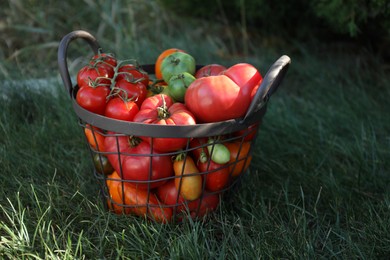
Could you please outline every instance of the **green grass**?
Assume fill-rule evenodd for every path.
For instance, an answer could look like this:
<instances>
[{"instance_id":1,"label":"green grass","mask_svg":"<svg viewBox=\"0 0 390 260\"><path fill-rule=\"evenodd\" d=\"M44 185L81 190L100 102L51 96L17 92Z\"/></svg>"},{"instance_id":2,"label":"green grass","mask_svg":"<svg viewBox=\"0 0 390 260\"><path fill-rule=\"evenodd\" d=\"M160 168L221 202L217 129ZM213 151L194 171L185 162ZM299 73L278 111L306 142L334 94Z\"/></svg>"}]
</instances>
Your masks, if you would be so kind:
<instances>
[{"instance_id":1,"label":"green grass","mask_svg":"<svg viewBox=\"0 0 390 260\"><path fill-rule=\"evenodd\" d=\"M137 10L155 8L162 15L159 36L152 34L156 22L152 20L140 20L137 31L145 30L145 37L134 38L134 31L125 31L126 26L118 22L111 25L119 27L114 31L107 30L102 34L96 33L103 47L110 46L121 57L139 57L146 62L151 62L160 49L174 45L187 49L203 64L211 61L229 64L244 60L253 63L264 73L281 54L288 54L292 59L291 67L280 89L271 98L257 141L251 168L238 188L228 193L216 213L203 221L164 225L156 224L131 216L119 216L106 212L101 202L98 184L92 173L92 163L71 105L61 83L52 86L60 92L54 98L50 91L37 93L21 82L8 92L8 99L0 99L0 258L35 259L113 259L162 259L230 259L287 258L292 259L349 258L384 259L390 252L390 130L389 103L390 93L388 72L380 58L364 50L351 50L348 46L341 49L292 42L288 45L268 45L266 40L248 45L249 57L243 56L238 52L227 55L233 44L240 45L232 37L216 33L216 29L202 22L200 29L181 34L177 31L187 27L170 27L178 22L152 0L151 4L139 5ZM44 57L34 56L31 50L40 51L32 40L42 43L46 40L28 39L33 47L19 55L19 61L9 57L0 63L5 72L5 78L16 79L57 75L55 48ZM86 18L79 13L57 31L59 23L55 18L53 23L42 22L41 26L54 35L49 39L56 43L60 38L57 34L67 34L77 21L82 25ZM84 1L83 13L110 13L116 2L109 8L103 9L104 1L98 1L98 5L87 8L89 1ZM79 51L80 42L71 47L70 53L75 57L87 53L87 48ZM88 26L111 28L108 21L94 20ZM7 32L17 40L20 27ZM190 43L202 36L203 42L196 46ZM38 61L35 69L28 57L33 57ZM9 49L3 49L1 53L8 57ZM64 3L62 7L71 11L70 5ZM169 33L157 39L168 28ZM47 14L56 8L49 6Z\"/></svg>"}]
</instances>

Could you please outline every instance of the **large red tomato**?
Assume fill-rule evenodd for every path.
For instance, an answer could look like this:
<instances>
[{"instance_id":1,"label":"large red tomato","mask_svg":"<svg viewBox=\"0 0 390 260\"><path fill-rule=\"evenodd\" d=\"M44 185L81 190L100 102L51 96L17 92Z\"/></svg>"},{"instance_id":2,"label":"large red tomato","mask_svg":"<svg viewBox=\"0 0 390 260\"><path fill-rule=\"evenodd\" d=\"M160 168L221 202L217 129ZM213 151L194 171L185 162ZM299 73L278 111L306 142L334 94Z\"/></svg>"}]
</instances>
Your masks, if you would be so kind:
<instances>
[{"instance_id":1,"label":"large red tomato","mask_svg":"<svg viewBox=\"0 0 390 260\"><path fill-rule=\"evenodd\" d=\"M131 82L123 78L116 82L115 87L114 94L119 95L124 99L126 100L130 100L134 101L139 108L145 99L147 94L147 89L145 85L141 82Z\"/></svg>"},{"instance_id":2,"label":"large red tomato","mask_svg":"<svg viewBox=\"0 0 390 260\"><path fill-rule=\"evenodd\" d=\"M170 156L160 155L153 149L153 151L148 143L135 137L121 136L114 136L110 135L105 138L104 146L107 153L107 158L113 167L124 180L130 180L129 184L136 186L141 189L147 189L150 183L150 188L154 188L165 183L164 179L173 175L173 168Z\"/></svg>"},{"instance_id":3,"label":"large red tomato","mask_svg":"<svg viewBox=\"0 0 390 260\"><path fill-rule=\"evenodd\" d=\"M183 103L173 103L172 99L168 95L162 94L157 94L159 95L152 96L145 99L139 111L134 118L134 122L138 122L147 124L170 125L195 125L196 123L195 119L191 112L190 113ZM169 152L176 151L185 147L187 143L187 138L153 138L153 148L161 152ZM151 143L151 137L140 137L150 143Z\"/></svg>"},{"instance_id":4,"label":"large red tomato","mask_svg":"<svg viewBox=\"0 0 390 260\"><path fill-rule=\"evenodd\" d=\"M247 111L252 99L252 94L254 90L260 83L262 79L261 75L252 65L244 63L233 66L222 72L222 75L204 77L196 79L188 88L185 95L185 103L188 108L195 116L199 121L206 122L214 122L243 117Z\"/></svg>"}]
</instances>

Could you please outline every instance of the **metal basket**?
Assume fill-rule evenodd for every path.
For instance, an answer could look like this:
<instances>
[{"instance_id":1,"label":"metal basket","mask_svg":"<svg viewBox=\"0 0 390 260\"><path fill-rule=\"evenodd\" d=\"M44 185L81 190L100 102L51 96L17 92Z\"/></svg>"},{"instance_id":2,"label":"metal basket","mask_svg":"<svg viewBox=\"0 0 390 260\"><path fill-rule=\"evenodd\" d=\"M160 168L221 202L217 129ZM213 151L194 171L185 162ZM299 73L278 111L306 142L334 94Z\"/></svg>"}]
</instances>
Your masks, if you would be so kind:
<instances>
[{"instance_id":1,"label":"metal basket","mask_svg":"<svg viewBox=\"0 0 390 260\"><path fill-rule=\"evenodd\" d=\"M291 61L288 56L282 56L274 63L266 74L244 117L219 122L198 124L189 126L155 125L123 121L113 119L87 111L78 104L75 99L79 87L72 84L67 65L67 50L70 43L74 40L80 38L86 41L96 55L100 48L97 40L89 33L81 30L69 33L61 40L58 51L58 58L59 70L66 90L70 97L75 112L79 119L79 124L84 131L89 131L90 135L87 142L94 164L94 174L101 187L104 203L108 209L120 214L134 214L144 216L159 222L168 222L180 220L185 216L189 216L193 218L201 218L217 208L222 194L238 183L249 165L252 158L251 152L256 138L258 128L266 111L266 105L271 95L276 91L287 71ZM158 159L177 156L179 154L184 155L184 164L193 153L200 149L211 149L211 154L216 144L230 145L231 143L235 144L237 153L228 163L216 168L211 169L210 155L206 163L206 169L197 173L177 176L173 174L164 178L153 179L153 162ZM197 175L202 176L202 191L200 197L193 201L183 199L180 194L181 185L177 188L175 202L164 205L156 194L158 184L176 181L181 184L186 178ZM130 157L136 157L141 160L147 158L150 162L148 179L142 180L124 179L121 165L123 160ZM148 137L151 149L145 154L133 154L124 152L119 148L121 139L135 136ZM181 150L167 153L158 153L153 151L153 144L156 138L183 138L187 140L185 148ZM217 190L207 189L206 178L225 168L228 175L225 185ZM118 176L104 174L105 161L108 156L116 156L119 163ZM107 152L99 147L99 138L110 138L118 147L116 152ZM201 140L216 136L222 137L211 143L200 142L195 145L191 143L194 139ZM141 65L142 69L150 74L154 74L154 64ZM116 187L117 194L113 197L112 187ZM130 186L133 192L136 188L137 194L128 192Z\"/></svg>"}]
</instances>

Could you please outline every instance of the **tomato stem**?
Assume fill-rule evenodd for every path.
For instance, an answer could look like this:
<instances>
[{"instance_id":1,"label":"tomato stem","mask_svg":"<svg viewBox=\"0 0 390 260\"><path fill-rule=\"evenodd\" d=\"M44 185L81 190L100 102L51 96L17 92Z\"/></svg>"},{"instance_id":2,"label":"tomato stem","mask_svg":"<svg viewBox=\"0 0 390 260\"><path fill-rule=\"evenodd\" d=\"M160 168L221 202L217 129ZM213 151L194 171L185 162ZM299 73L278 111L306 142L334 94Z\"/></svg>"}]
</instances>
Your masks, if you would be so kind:
<instances>
[{"instance_id":1,"label":"tomato stem","mask_svg":"<svg viewBox=\"0 0 390 260\"><path fill-rule=\"evenodd\" d=\"M161 95L162 101L162 105L159 107L157 107L158 117L160 119L164 119L169 118L170 114L168 110L164 96L165 95Z\"/></svg>"}]
</instances>

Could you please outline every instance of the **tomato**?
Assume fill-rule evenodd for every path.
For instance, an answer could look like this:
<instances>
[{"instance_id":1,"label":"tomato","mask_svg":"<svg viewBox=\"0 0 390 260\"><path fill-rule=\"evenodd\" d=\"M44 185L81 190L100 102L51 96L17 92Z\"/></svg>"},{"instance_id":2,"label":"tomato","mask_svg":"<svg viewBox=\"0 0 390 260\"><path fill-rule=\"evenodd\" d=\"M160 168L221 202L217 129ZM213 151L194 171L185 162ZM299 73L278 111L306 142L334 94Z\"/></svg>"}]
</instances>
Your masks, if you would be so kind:
<instances>
[{"instance_id":1,"label":"tomato","mask_svg":"<svg viewBox=\"0 0 390 260\"><path fill-rule=\"evenodd\" d=\"M127 81L135 83L136 82L140 82L146 87L149 83L149 77L147 73L140 67L133 64L125 64L120 67L119 66L118 73L115 81L119 81L123 79L126 79Z\"/></svg>"},{"instance_id":2,"label":"tomato","mask_svg":"<svg viewBox=\"0 0 390 260\"><path fill-rule=\"evenodd\" d=\"M187 72L184 72L177 75L172 76L169 80L168 83L168 91L171 97L175 100L179 102L184 102L184 99L185 93L189 85L195 80L194 76Z\"/></svg>"},{"instance_id":3,"label":"tomato","mask_svg":"<svg viewBox=\"0 0 390 260\"><path fill-rule=\"evenodd\" d=\"M108 189L109 194L108 205L109 209L113 210L115 213L119 214L123 213L128 214L134 214L140 216L146 216L156 221L157 222L166 223L170 221L172 217L172 209L167 207L163 207L155 194L150 191L149 195L147 190L138 189L138 188L130 185L122 181L117 172L113 172L106 181Z\"/></svg>"},{"instance_id":4,"label":"tomato","mask_svg":"<svg viewBox=\"0 0 390 260\"><path fill-rule=\"evenodd\" d=\"M218 75L222 72L227 69L225 66L217 64L210 64L202 67L198 70L196 71L195 78L198 78L212 76Z\"/></svg>"},{"instance_id":5,"label":"tomato","mask_svg":"<svg viewBox=\"0 0 390 260\"><path fill-rule=\"evenodd\" d=\"M76 78L78 86L81 88L85 86L92 87L104 86L109 87L111 84L111 80L114 74L113 70L106 65L104 64L102 65L95 65L97 66L88 65L83 67L78 71L77 78Z\"/></svg>"},{"instance_id":6,"label":"tomato","mask_svg":"<svg viewBox=\"0 0 390 260\"><path fill-rule=\"evenodd\" d=\"M224 164L230 161L230 152L229 150L224 144L220 143L216 143L215 140L209 139L208 143L211 145L207 146L208 152L210 154L211 158L212 161L219 164Z\"/></svg>"},{"instance_id":7,"label":"tomato","mask_svg":"<svg viewBox=\"0 0 390 260\"><path fill-rule=\"evenodd\" d=\"M252 99L262 81L262 77L260 73L254 66L247 63L239 63L232 66L222 73L227 76L235 82L240 88L243 93L242 94L246 96L250 95L251 100Z\"/></svg>"},{"instance_id":8,"label":"tomato","mask_svg":"<svg viewBox=\"0 0 390 260\"><path fill-rule=\"evenodd\" d=\"M241 145L241 142L229 142L225 143L230 152L229 170L232 177L236 177L246 171L249 166L252 159L252 155L250 153L249 155L251 143L249 142L243 142Z\"/></svg>"},{"instance_id":9,"label":"tomato","mask_svg":"<svg viewBox=\"0 0 390 260\"><path fill-rule=\"evenodd\" d=\"M153 96L159 94L164 94L169 95L167 89L167 83L161 80L160 80L153 81L149 81L149 85L147 87L147 97Z\"/></svg>"},{"instance_id":10,"label":"tomato","mask_svg":"<svg viewBox=\"0 0 390 260\"><path fill-rule=\"evenodd\" d=\"M205 179L205 185L206 189L213 192L222 190L226 187L229 182L230 178L230 173L229 168L226 163L225 165L216 163L212 161L208 162L203 162L205 163L198 162L198 167L200 172L204 173L207 172L207 173L203 175Z\"/></svg>"},{"instance_id":11,"label":"tomato","mask_svg":"<svg viewBox=\"0 0 390 260\"><path fill-rule=\"evenodd\" d=\"M114 172L114 169L108 160L107 157L102 154L100 154L96 153L95 155L94 153L93 159L94 165L97 172L103 174L108 175Z\"/></svg>"},{"instance_id":12,"label":"tomato","mask_svg":"<svg viewBox=\"0 0 390 260\"><path fill-rule=\"evenodd\" d=\"M109 101L106 106L104 116L120 120L128 121L132 121L135 115L138 113L139 109L136 103L132 101L126 101L122 99L124 98L119 97L115 97L110 100Z\"/></svg>"},{"instance_id":13,"label":"tomato","mask_svg":"<svg viewBox=\"0 0 390 260\"><path fill-rule=\"evenodd\" d=\"M142 189L148 189L149 184L151 189L161 185L165 182L164 178L167 178L173 175L173 170L170 156L164 155L159 155L155 150L151 148L150 144L136 137L114 136L109 135L105 139L105 150L108 152L107 157L114 168L122 177L125 180L129 180L131 185L136 186Z\"/></svg>"},{"instance_id":14,"label":"tomato","mask_svg":"<svg viewBox=\"0 0 390 260\"><path fill-rule=\"evenodd\" d=\"M110 93L110 91L109 87L102 86L94 87L86 86L82 86L77 92L76 97L76 101L80 106L89 111L98 114L103 115L105 110L107 100Z\"/></svg>"},{"instance_id":15,"label":"tomato","mask_svg":"<svg viewBox=\"0 0 390 260\"><path fill-rule=\"evenodd\" d=\"M112 54L108 53L98 53L92 57L89 63L90 65L95 66L105 66L108 71L113 75L114 73L114 69L117 65L117 60Z\"/></svg>"},{"instance_id":16,"label":"tomato","mask_svg":"<svg viewBox=\"0 0 390 260\"><path fill-rule=\"evenodd\" d=\"M155 75L156 79L161 79L163 78L161 72L161 65L163 60L168 56L173 53L178 52L184 52L183 50L175 48L171 48L163 51L158 57L155 63Z\"/></svg>"},{"instance_id":17,"label":"tomato","mask_svg":"<svg viewBox=\"0 0 390 260\"><path fill-rule=\"evenodd\" d=\"M173 165L174 172L176 177L175 180L175 186L179 191L181 196L185 199L191 201L197 199L201 196L202 192L202 176L200 175L195 163L191 157L183 154L176 155Z\"/></svg>"},{"instance_id":18,"label":"tomato","mask_svg":"<svg viewBox=\"0 0 390 260\"><path fill-rule=\"evenodd\" d=\"M190 55L186 53L180 52L177 52L173 53L168 56L162 61L161 68L162 77L165 82L168 82L172 76L177 75L181 73L187 72L193 75L195 74L196 67L195 63L195 59Z\"/></svg>"},{"instance_id":19,"label":"tomato","mask_svg":"<svg viewBox=\"0 0 390 260\"><path fill-rule=\"evenodd\" d=\"M164 94L160 94L154 96L148 97L143 103L139 111L134 118L134 122L138 122L147 124L170 125L195 125L196 122L192 113L188 111L184 104L180 103L174 103L170 97ZM153 138L153 148L161 152L169 152L176 151L185 147L187 143L187 138ZM152 137L140 137L148 142L152 143Z\"/></svg>"},{"instance_id":20,"label":"tomato","mask_svg":"<svg viewBox=\"0 0 390 260\"><path fill-rule=\"evenodd\" d=\"M238 64L240 66L233 66L225 71L221 75L198 78L188 87L185 96L185 103L188 108L200 122L215 122L239 118L243 117L246 113L252 99L252 92L258 85L261 81L261 75L257 70L253 70L253 66L247 64L246 66Z\"/></svg>"},{"instance_id":21,"label":"tomato","mask_svg":"<svg viewBox=\"0 0 390 260\"><path fill-rule=\"evenodd\" d=\"M84 133L88 142L93 149L97 151L103 151L105 150L104 146L104 142L105 138L102 134L101 130L96 127L86 124L86 126L84 129Z\"/></svg>"},{"instance_id":22,"label":"tomato","mask_svg":"<svg viewBox=\"0 0 390 260\"><path fill-rule=\"evenodd\" d=\"M191 153L196 161L196 163L204 163L208 161L208 153L206 143L207 145L207 138L195 138L190 141L190 143Z\"/></svg>"},{"instance_id":23,"label":"tomato","mask_svg":"<svg viewBox=\"0 0 390 260\"><path fill-rule=\"evenodd\" d=\"M251 125L247 128L233 133L234 136L239 137L241 137L245 138L242 140L247 141L252 141L256 135L259 127L260 123L256 123Z\"/></svg>"},{"instance_id":24,"label":"tomato","mask_svg":"<svg viewBox=\"0 0 390 260\"><path fill-rule=\"evenodd\" d=\"M125 213L126 213L125 208L120 205L124 204L122 193L119 192L119 190L122 186L122 182L120 177L116 171L114 171L111 175L107 176L106 183L108 189L108 193L109 197L107 201L108 208L118 214Z\"/></svg>"},{"instance_id":25,"label":"tomato","mask_svg":"<svg viewBox=\"0 0 390 260\"><path fill-rule=\"evenodd\" d=\"M183 215L185 215L189 210L190 217L194 218L199 217L204 217L208 213L214 211L217 207L219 203L219 194L205 194L200 198L191 202L186 200L178 193L178 189L176 188L174 180L172 180L157 188L156 193L161 202L171 207L178 216L179 220L182 220Z\"/></svg>"},{"instance_id":26,"label":"tomato","mask_svg":"<svg viewBox=\"0 0 390 260\"><path fill-rule=\"evenodd\" d=\"M121 79L115 83L115 89L113 93L113 95L118 95L122 97L122 98L126 100L130 100L134 101L139 108L145 99L147 94L147 90L145 85L143 83L139 82L130 82L125 79Z\"/></svg>"}]
</instances>

